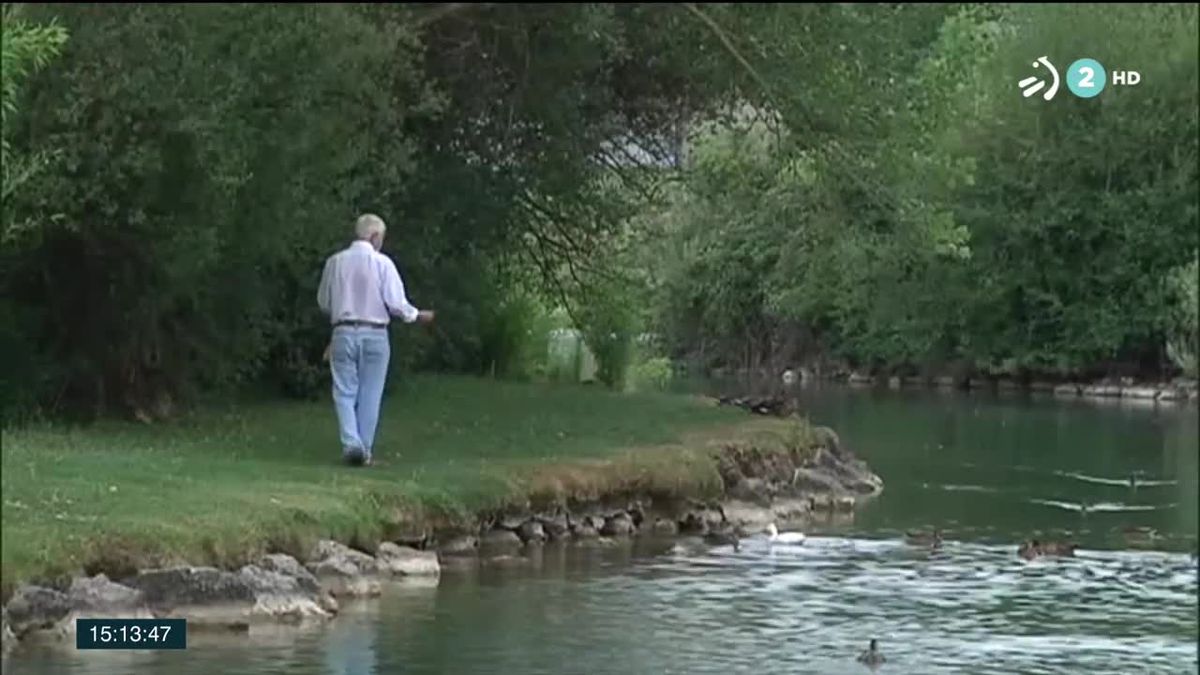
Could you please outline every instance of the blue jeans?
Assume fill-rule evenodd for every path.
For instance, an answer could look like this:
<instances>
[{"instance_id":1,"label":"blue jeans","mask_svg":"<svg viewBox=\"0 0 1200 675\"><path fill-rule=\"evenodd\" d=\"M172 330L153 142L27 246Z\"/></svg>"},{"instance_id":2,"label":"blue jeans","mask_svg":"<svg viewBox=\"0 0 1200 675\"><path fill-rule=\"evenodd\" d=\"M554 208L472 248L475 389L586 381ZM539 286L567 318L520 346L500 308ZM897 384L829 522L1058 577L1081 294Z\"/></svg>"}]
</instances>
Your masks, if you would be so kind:
<instances>
[{"instance_id":1,"label":"blue jeans","mask_svg":"<svg viewBox=\"0 0 1200 675\"><path fill-rule=\"evenodd\" d=\"M334 328L331 346L330 362L333 382L332 393L338 421L340 439L344 454L351 449L361 449L367 459L371 457L390 356L389 335L387 329L349 326L339 326Z\"/></svg>"}]
</instances>

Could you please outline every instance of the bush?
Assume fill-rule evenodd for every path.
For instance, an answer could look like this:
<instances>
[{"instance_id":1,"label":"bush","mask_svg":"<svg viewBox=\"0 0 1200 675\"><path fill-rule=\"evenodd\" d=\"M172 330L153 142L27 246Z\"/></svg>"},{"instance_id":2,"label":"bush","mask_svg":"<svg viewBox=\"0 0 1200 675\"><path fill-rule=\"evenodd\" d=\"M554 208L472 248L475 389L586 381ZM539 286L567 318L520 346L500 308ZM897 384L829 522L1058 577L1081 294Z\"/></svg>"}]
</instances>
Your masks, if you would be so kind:
<instances>
[{"instance_id":1,"label":"bush","mask_svg":"<svg viewBox=\"0 0 1200 675\"><path fill-rule=\"evenodd\" d=\"M55 213L20 241L4 247L0 289L21 322L6 339L34 347L43 361L62 365L40 393L41 403L141 415L197 390L242 384L273 374L296 394L313 389L318 372L307 363L319 358L325 337L316 335L315 287L323 258L344 244L354 218L381 181L410 172L398 127L406 112L377 91L380 80L404 77L414 62L395 38L347 6L310 6L292 11L271 6L43 5L27 7L37 21L56 16L72 36L58 62L30 80L21 117L5 125L17 153L55 147L58 162L25 183L11 206L19 213ZM380 161L373 153L385 151L396 160Z\"/></svg>"},{"instance_id":2,"label":"bush","mask_svg":"<svg viewBox=\"0 0 1200 675\"><path fill-rule=\"evenodd\" d=\"M1200 270L1200 257L1194 257L1192 262L1177 269L1169 276L1169 285L1175 306L1168 326L1167 352L1173 363L1181 369L1189 377L1200 377L1200 294L1198 290Z\"/></svg>"},{"instance_id":3,"label":"bush","mask_svg":"<svg viewBox=\"0 0 1200 675\"><path fill-rule=\"evenodd\" d=\"M652 357L647 359L639 361L633 368L631 379L632 388L638 391L650 389L662 391L668 388L672 380L673 370L671 361L664 357Z\"/></svg>"},{"instance_id":4,"label":"bush","mask_svg":"<svg viewBox=\"0 0 1200 675\"><path fill-rule=\"evenodd\" d=\"M543 375L548 369L548 354L553 319L535 296L525 291L518 289L508 293L501 301L485 310L482 317L480 332L483 371L495 377L524 380Z\"/></svg>"}]
</instances>

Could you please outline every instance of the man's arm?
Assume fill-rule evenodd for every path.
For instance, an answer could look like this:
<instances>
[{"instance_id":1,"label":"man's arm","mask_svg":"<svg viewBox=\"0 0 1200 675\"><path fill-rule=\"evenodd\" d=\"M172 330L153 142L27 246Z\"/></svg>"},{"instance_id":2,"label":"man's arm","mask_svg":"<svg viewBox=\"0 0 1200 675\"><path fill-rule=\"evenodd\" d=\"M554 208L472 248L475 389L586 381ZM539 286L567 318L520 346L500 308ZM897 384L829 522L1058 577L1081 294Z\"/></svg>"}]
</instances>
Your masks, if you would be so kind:
<instances>
[{"instance_id":1,"label":"man's arm","mask_svg":"<svg viewBox=\"0 0 1200 675\"><path fill-rule=\"evenodd\" d=\"M322 312L328 315L331 311L331 276L330 271L332 258L326 260L323 270L317 294L317 299L318 305Z\"/></svg>"},{"instance_id":2,"label":"man's arm","mask_svg":"<svg viewBox=\"0 0 1200 675\"><path fill-rule=\"evenodd\" d=\"M386 256L380 256L384 267L383 284L383 299L388 310L392 315L400 317L405 323L412 323L418 320L423 313L410 303L407 299L403 282L393 261Z\"/></svg>"}]
</instances>

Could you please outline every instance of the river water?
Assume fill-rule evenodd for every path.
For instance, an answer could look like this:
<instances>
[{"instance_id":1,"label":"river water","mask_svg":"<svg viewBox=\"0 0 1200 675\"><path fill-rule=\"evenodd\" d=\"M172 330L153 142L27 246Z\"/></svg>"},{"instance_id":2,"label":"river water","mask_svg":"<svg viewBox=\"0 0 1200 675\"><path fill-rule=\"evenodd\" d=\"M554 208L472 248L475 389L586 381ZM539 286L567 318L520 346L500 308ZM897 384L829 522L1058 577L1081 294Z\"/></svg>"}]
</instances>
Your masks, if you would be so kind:
<instances>
[{"instance_id":1,"label":"river water","mask_svg":"<svg viewBox=\"0 0 1200 675\"><path fill-rule=\"evenodd\" d=\"M1171 407L978 395L822 389L799 394L812 421L830 426L885 479L885 493L855 516L810 525L803 546L771 546L762 535L748 539L739 552L694 541L639 540L602 548L548 547L508 563L447 569L436 585L390 587L380 600L346 605L340 618L322 627L259 629L249 636L190 636L186 653L76 653L72 649L24 646L6 662L5 673L317 674L420 673L869 673L854 658L875 637L887 659L879 673L1197 673L1197 415L1195 406ZM1014 551L1026 538L1069 539L1082 545L1076 558L1022 561ZM905 529L941 527L946 542L935 552L904 543Z\"/></svg>"}]
</instances>

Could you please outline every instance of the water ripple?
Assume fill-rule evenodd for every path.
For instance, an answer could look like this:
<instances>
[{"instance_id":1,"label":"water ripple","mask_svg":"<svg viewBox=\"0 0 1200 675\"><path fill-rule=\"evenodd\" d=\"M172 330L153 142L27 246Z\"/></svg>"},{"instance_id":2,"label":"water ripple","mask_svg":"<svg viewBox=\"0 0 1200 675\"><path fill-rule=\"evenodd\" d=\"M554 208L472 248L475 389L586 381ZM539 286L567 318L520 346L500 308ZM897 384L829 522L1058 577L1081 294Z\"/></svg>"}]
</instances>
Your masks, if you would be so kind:
<instances>
[{"instance_id":1,"label":"water ripple","mask_svg":"<svg viewBox=\"0 0 1200 675\"><path fill-rule=\"evenodd\" d=\"M900 541L814 538L819 544L786 556L757 542L747 542L739 556L725 557L704 578L690 577L691 565L659 560L626 576L630 593L663 610L684 632L737 646L733 651L743 655L801 639L806 646L805 672L843 672L847 659L871 637L879 637L891 663L902 672L1051 673L1086 670L1092 673L1177 672L1196 662L1197 569L1190 556L1170 553L1082 551L1076 559L1020 560L1013 546L991 546L948 542L944 550L921 558ZM713 615L713 606L726 607L732 615ZM749 657L735 663L748 667L757 663ZM653 568L653 583L643 575Z\"/></svg>"}]
</instances>

